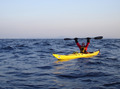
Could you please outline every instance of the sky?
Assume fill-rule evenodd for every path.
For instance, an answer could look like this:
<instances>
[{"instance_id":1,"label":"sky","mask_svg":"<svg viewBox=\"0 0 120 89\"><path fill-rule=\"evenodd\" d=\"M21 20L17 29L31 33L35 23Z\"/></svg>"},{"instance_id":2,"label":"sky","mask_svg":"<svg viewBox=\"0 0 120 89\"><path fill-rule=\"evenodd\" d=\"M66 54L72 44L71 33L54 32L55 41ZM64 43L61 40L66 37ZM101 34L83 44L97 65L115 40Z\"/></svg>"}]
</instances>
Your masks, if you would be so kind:
<instances>
[{"instance_id":1,"label":"sky","mask_svg":"<svg viewBox=\"0 0 120 89\"><path fill-rule=\"evenodd\" d=\"M74 37L89 37L102 36L105 38L120 38L120 0L0 0L0 38L55 38Z\"/></svg>"}]
</instances>

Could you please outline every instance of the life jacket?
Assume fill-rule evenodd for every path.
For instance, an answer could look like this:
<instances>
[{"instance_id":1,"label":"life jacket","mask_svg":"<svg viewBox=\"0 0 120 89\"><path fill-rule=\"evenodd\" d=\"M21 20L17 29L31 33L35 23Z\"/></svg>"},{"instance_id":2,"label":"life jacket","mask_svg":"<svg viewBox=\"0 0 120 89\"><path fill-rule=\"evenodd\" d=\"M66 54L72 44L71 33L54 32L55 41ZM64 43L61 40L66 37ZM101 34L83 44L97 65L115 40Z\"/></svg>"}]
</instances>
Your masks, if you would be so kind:
<instances>
[{"instance_id":1,"label":"life jacket","mask_svg":"<svg viewBox=\"0 0 120 89\"><path fill-rule=\"evenodd\" d=\"M82 54L83 53L86 53L87 52L85 46L81 46L80 50Z\"/></svg>"}]
</instances>

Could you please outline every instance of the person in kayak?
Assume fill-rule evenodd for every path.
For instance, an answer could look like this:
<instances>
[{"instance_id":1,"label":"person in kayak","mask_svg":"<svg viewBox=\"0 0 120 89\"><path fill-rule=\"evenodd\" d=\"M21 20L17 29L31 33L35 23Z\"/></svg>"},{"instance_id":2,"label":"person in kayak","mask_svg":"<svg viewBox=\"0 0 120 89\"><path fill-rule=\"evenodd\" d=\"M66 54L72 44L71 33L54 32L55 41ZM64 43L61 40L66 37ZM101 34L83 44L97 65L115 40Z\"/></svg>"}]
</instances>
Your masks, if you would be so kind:
<instances>
[{"instance_id":1,"label":"person in kayak","mask_svg":"<svg viewBox=\"0 0 120 89\"><path fill-rule=\"evenodd\" d=\"M77 46L79 47L81 53L88 53L87 50L88 47L90 43L90 38L87 38L87 44L85 45L84 41L81 46L80 43L79 45L78 38L74 38L75 41Z\"/></svg>"}]
</instances>

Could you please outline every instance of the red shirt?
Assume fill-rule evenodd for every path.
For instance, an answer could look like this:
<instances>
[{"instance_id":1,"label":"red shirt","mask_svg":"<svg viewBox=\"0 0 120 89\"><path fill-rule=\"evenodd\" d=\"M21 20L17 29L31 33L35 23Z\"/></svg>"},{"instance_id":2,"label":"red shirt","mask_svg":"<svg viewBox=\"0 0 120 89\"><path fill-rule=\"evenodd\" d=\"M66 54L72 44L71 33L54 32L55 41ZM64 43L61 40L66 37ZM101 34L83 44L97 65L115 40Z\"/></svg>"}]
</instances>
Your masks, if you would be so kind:
<instances>
[{"instance_id":1,"label":"red shirt","mask_svg":"<svg viewBox=\"0 0 120 89\"><path fill-rule=\"evenodd\" d=\"M87 51L87 49L90 43L88 41L85 47L86 53ZM80 50L82 46L78 43L76 43L79 48Z\"/></svg>"}]
</instances>

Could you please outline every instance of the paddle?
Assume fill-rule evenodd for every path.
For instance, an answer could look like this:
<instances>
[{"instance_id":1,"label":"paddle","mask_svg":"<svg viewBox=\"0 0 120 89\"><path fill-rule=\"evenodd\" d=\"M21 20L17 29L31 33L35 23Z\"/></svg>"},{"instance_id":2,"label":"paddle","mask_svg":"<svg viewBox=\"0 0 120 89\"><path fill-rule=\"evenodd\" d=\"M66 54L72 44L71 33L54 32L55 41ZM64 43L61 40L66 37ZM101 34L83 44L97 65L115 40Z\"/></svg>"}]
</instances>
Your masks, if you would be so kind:
<instances>
[{"instance_id":1,"label":"paddle","mask_svg":"<svg viewBox=\"0 0 120 89\"><path fill-rule=\"evenodd\" d=\"M80 39L86 39L88 38L93 39L97 39L95 40L100 39L104 38L102 37L104 36L96 36L98 37L89 38L91 37L83 38L77 38ZM74 40L74 38L64 38L64 40Z\"/></svg>"}]
</instances>

